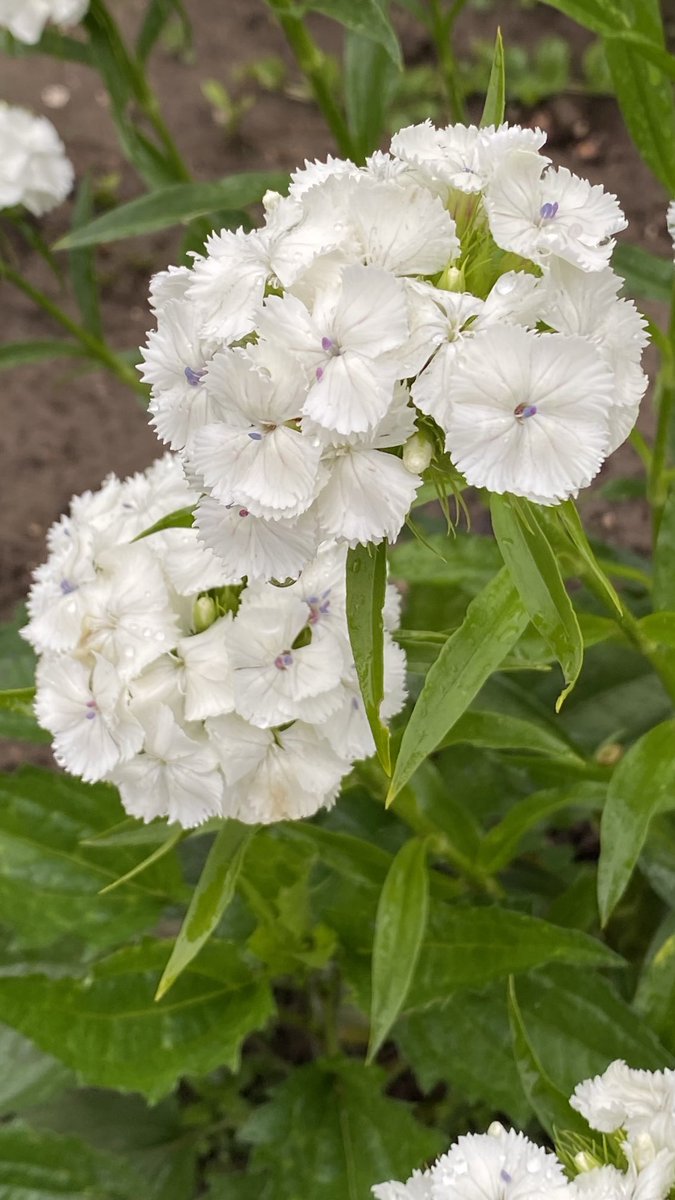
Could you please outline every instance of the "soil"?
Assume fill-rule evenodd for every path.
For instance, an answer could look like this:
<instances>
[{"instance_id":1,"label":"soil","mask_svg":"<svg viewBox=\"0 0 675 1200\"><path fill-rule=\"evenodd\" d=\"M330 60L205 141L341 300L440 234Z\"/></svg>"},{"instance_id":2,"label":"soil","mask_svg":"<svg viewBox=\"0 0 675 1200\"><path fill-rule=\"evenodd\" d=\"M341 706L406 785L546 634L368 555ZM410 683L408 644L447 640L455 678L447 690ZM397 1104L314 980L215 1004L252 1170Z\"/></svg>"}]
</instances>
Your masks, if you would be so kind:
<instances>
[{"instance_id":1,"label":"soil","mask_svg":"<svg viewBox=\"0 0 675 1200\"><path fill-rule=\"evenodd\" d=\"M196 179L208 180L243 170L293 168L307 158L323 157L336 149L319 113L307 99L300 98L290 56L263 0L185 0L194 31L194 58L186 62L161 44L154 54L151 74L168 125ZM2 374L0 511L2 515L0 613L6 617L26 592L32 568L43 559L45 531L66 506L72 494L97 485L110 470L123 476L147 465L160 451L135 396L104 372L80 374L60 360L45 366L24 366ZM672 254L664 219L667 196L634 151L613 99L567 92L528 111L512 104L507 117L547 128L553 158L618 194L630 221L629 240L661 254ZM85 67L40 57L2 62L2 96L10 102L48 113L62 136L79 178L88 171L96 181L119 179L118 198L129 199L142 190L133 172L122 160L99 80ZM181 233L171 232L99 249L104 327L110 343L121 350L138 347L151 323L146 304L148 277L177 258ZM556 33L568 38L576 64L590 38L561 15L542 5L521 7L513 0L497 0L487 8L483 0L479 8L469 4L457 25L460 52L475 39L492 40L499 24L509 45L533 46L543 37ZM52 322L8 284L1 285L4 341L58 337ZM647 513L638 502L608 506L591 498L589 515L623 545L639 550L647 547ZM218 124L200 86L208 79L222 82L236 97L246 91L254 100L231 133ZM243 66L276 54L289 65L289 83L283 92L270 92L240 77ZM22 270L36 284L58 297L52 276L34 254L17 245L15 252ZM423 63L431 53L418 26L404 17L400 25L407 59ZM133 32L145 7L145 0L112 0L112 7L125 31ZM43 222L46 240L51 244L69 227L70 211L67 203ZM612 459L611 474L639 473L639 463L627 447ZM317 18L315 32L327 49L339 50L339 32L334 24ZM66 104L53 108L54 96Z\"/></svg>"}]
</instances>

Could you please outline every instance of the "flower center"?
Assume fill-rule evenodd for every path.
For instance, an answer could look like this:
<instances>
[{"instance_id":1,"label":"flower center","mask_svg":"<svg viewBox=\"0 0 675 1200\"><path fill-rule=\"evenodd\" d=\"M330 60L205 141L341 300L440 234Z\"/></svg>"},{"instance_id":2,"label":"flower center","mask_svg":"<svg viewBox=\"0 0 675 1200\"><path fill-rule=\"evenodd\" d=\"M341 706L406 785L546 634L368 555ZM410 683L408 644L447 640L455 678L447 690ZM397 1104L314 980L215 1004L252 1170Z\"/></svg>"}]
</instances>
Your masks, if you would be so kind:
<instances>
[{"instance_id":1,"label":"flower center","mask_svg":"<svg viewBox=\"0 0 675 1200\"><path fill-rule=\"evenodd\" d=\"M96 717L97 713L97 708L96 701L92 698L87 701L85 706L86 710L85 715L85 719L92 720Z\"/></svg>"},{"instance_id":2,"label":"flower center","mask_svg":"<svg viewBox=\"0 0 675 1200\"><path fill-rule=\"evenodd\" d=\"M330 610L330 589L328 589L320 596L312 596L308 597L306 602L310 610L309 621L309 625L315 625L320 621L321 617L329 614Z\"/></svg>"},{"instance_id":3,"label":"flower center","mask_svg":"<svg viewBox=\"0 0 675 1200\"><path fill-rule=\"evenodd\" d=\"M276 657L274 661L274 665L278 670L283 671L287 670L293 663L293 657L290 650L285 650Z\"/></svg>"},{"instance_id":4,"label":"flower center","mask_svg":"<svg viewBox=\"0 0 675 1200\"><path fill-rule=\"evenodd\" d=\"M200 385L206 372L206 368L198 369L194 369L188 366L186 366L184 370L185 378L190 385L195 387Z\"/></svg>"},{"instance_id":5,"label":"flower center","mask_svg":"<svg viewBox=\"0 0 675 1200\"><path fill-rule=\"evenodd\" d=\"M341 352L339 345L331 337L325 336L321 338L321 346L323 350L330 358L339 356ZM324 367L318 366L315 372L317 382L322 380L324 373Z\"/></svg>"},{"instance_id":6,"label":"flower center","mask_svg":"<svg viewBox=\"0 0 675 1200\"><path fill-rule=\"evenodd\" d=\"M535 405L528 405L524 403L520 403L514 410L514 414L519 421L533 416L537 414L538 410Z\"/></svg>"},{"instance_id":7,"label":"flower center","mask_svg":"<svg viewBox=\"0 0 675 1200\"><path fill-rule=\"evenodd\" d=\"M546 202L540 206L540 216L542 220L547 221L554 219L558 211L559 206L557 201L552 202Z\"/></svg>"},{"instance_id":8,"label":"flower center","mask_svg":"<svg viewBox=\"0 0 675 1200\"><path fill-rule=\"evenodd\" d=\"M77 590L77 585L73 584L68 579L64 578L60 580L60 588L62 595L69 595Z\"/></svg>"}]
</instances>

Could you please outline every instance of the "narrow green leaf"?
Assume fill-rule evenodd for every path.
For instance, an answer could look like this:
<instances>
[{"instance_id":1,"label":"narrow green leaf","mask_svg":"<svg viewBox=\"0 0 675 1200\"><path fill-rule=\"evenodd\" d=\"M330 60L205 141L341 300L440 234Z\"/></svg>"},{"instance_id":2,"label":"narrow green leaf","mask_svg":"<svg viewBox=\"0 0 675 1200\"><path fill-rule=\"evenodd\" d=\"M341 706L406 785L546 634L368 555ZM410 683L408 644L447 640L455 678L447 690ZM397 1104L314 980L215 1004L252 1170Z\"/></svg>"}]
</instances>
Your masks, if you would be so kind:
<instances>
[{"instance_id":1,"label":"narrow green leaf","mask_svg":"<svg viewBox=\"0 0 675 1200\"><path fill-rule=\"evenodd\" d=\"M500 712L480 711L469 711L459 718L449 733L441 742L439 748L463 742L492 749L511 749L544 754L551 757L568 759L581 765L584 760L561 736L532 721Z\"/></svg>"},{"instance_id":2,"label":"narrow green leaf","mask_svg":"<svg viewBox=\"0 0 675 1200\"><path fill-rule=\"evenodd\" d=\"M496 34L492 64L485 101L480 123L481 127L492 126L498 127L504 120L506 97L505 62L503 40L499 27Z\"/></svg>"},{"instance_id":3,"label":"narrow green leaf","mask_svg":"<svg viewBox=\"0 0 675 1200\"><path fill-rule=\"evenodd\" d=\"M425 758L435 750L467 708L491 673L497 669L528 624L528 617L505 567L490 582L470 604L463 623L450 637L430 670L404 733L395 767L388 799L390 803Z\"/></svg>"},{"instance_id":4,"label":"narrow green leaf","mask_svg":"<svg viewBox=\"0 0 675 1200\"><path fill-rule=\"evenodd\" d=\"M426 859L426 842L421 839L412 839L403 845L393 860L379 899L373 948L372 969L371 1025L367 1061L371 1062L387 1036L404 1004L415 970L427 922L429 893L429 883Z\"/></svg>"},{"instance_id":5,"label":"narrow green leaf","mask_svg":"<svg viewBox=\"0 0 675 1200\"><path fill-rule=\"evenodd\" d=\"M46 27L38 43L29 45L16 39L5 29L0 30L0 52L14 58L21 58L38 54L43 54L62 61L70 61L92 66L92 61L90 51L87 43L75 38L59 34L56 29Z\"/></svg>"},{"instance_id":6,"label":"narrow green leaf","mask_svg":"<svg viewBox=\"0 0 675 1200\"><path fill-rule=\"evenodd\" d=\"M190 23L181 0L150 0L146 10L136 45L136 52L141 62L145 63L171 16L177 17L181 24L185 38L189 41L190 29Z\"/></svg>"},{"instance_id":7,"label":"narrow green leaf","mask_svg":"<svg viewBox=\"0 0 675 1200\"><path fill-rule=\"evenodd\" d=\"M672 260L659 257L646 251L638 246L622 243L614 249L612 263L613 267L625 280L627 292L633 297L650 299L670 303L673 288L674 268Z\"/></svg>"},{"instance_id":8,"label":"narrow green leaf","mask_svg":"<svg viewBox=\"0 0 675 1200\"><path fill-rule=\"evenodd\" d=\"M70 274L75 296L85 329L99 339L103 336L100 312L99 297L94 254L90 248L71 249L69 260ZM79 186L74 204L71 231L74 232L91 222L93 210L92 190L89 176L85 176Z\"/></svg>"},{"instance_id":9,"label":"narrow green leaf","mask_svg":"<svg viewBox=\"0 0 675 1200\"><path fill-rule=\"evenodd\" d=\"M221 1066L238 1069L242 1041L251 1031L262 1028L274 1010L269 988L242 959L235 945L211 941L177 981L171 1001L154 1002L157 974L166 963L166 943L156 939L133 944L90 966L82 978L57 977L36 973L0 977L0 1020L20 1031L95 1086L137 1091L156 1101L170 1092L183 1074L203 1075Z\"/></svg>"},{"instance_id":10,"label":"narrow green leaf","mask_svg":"<svg viewBox=\"0 0 675 1200\"><path fill-rule=\"evenodd\" d=\"M123 1181L124 1169L121 1163L115 1164L105 1156L99 1154L78 1138L60 1136L44 1131L36 1131L18 1120L0 1126L0 1194L8 1200L88 1200L94 1197L105 1200L124 1195Z\"/></svg>"},{"instance_id":11,"label":"narrow green leaf","mask_svg":"<svg viewBox=\"0 0 675 1200\"><path fill-rule=\"evenodd\" d=\"M596 33L603 34L611 34L625 30L630 30L631 26L622 9L621 4L611 0L546 0L550 6L562 12L576 22Z\"/></svg>"},{"instance_id":12,"label":"narrow green leaf","mask_svg":"<svg viewBox=\"0 0 675 1200\"><path fill-rule=\"evenodd\" d=\"M528 1036L518 1002L514 980L511 976L508 983L508 1002L513 1048L523 1088L541 1124L553 1138L566 1131L575 1131L588 1136L588 1126L581 1116L571 1107L566 1096L557 1089L547 1074Z\"/></svg>"},{"instance_id":13,"label":"narrow green leaf","mask_svg":"<svg viewBox=\"0 0 675 1200\"><path fill-rule=\"evenodd\" d=\"M671 81L654 62L647 60L641 50L617 38L605 38L604 45L615 91L627 128L644 160L671 195L675 192L675 108L673 101Z\"/></svg>"},{"instance_id":14,"label":"narrow green leaf","mask_svg":"<svg viewBox=\"0 0 675 1200\"><path fill-rule=\"evenodd\" d=\"M675 611L652 613L641 619L639 623L641 632L654 641L667 646L675 648Z\"/></svg>"},{"instance_id":15,"label":"narrow green leaf","mask_svg":"<svg viewBox=\"0 0 675 1200\"><path fill-rule=\"evenodd\" d=\"M192 897L189 908L157 988L155 999L160 1001L215 931L225 911L232 900L248 847L258 828L228 820L216 837Z\"/></svg>"},{"instance_id":16,"label":"narrow green leaf","mask_svg":"<svg viewBox=\"0 0 675 1200\"><path fill-rule=\"evenodd\" d=\"M516 854L520 843L525 834L545 819L563 809L576 807L599 811L605 802L606 789L604 785L585 781L568 787L553 788L530 794L512 806L504 818L487 833L480 844L477 856L478 865L487 873L495 873L507 865Z\"/></svg>"},{"instance_id":17,"label":"narrow green leaf","mask_svg":"<svg viewBox=\"0 0 675 1200\"><path fill-rule=\"evenodd\" d=\"M184 508L175 511L162 518L136 536L132 541L137 541L156 533L171 528L191 528L194 523L194 516L192 508Z\"/></svg>"},{"instance_id":18,"label":"narrow green leaf","mask_svg":"<svg viewBox=\"0 0 675 1200\"><path fill-rule=\"evenodd\" d=\"M667 808L675 807L675 721L671 720L655 726L630 748L613 773L601 822L601 849L598 870L598 898L602 924L606 924L628 884L644 844L652 817Z\"/></svg>"},{"instance_id":19,"label":"narrow green leaf","mask_svg":"<svg viewBox=\"0 0 675 1200\"><path fill-rule=\"evenodd\" d=\"M620 616L622 612L622 605L615 589L598 564L589 543L582 523L573 500L568 500L546 514L551 523L562 531L583 566L593 578L599 590L603 592L607 600Z\"/></svg>"},{"instance_id":20,"label":"narrow green leaf","mask_svg":"<svg viewBox=\"0 0 675 1200\"><path fill-rule=\"evenodd\" d=\"M394 91L399 71L386 49L379 43L359 33L348 31L345 39L344 62L344 83L346 115L357 158L360 162L379 147L385 128L388 104Z\"/></svg>"},{"instance_id":21,"label":"narrow green leaf","mask_svg":"<svg viewBox=\"0 0 675 1200\"><path fill-rule=\"evenodd\" d=\"M149 856L142 860L123 875L101 889L98 895L105 895L128 883L157 862L172 850L186 836L186 832L181 826L177 826L162 843ZM82 843L91 845L92 841L88 843Z\"/></svg>"},{"instance_id":22,"label":"narrow green leaf","mask_svg":"<svg viewBox=\"0 0 675 1200\"><path fill-rule=\"evenodd\" d=\"M389 732L379 716L384 688L384 637L383 614L387 574L387 545L384 540L376 547L360 545L348 552L346 576L346 609L350 640L364 705L381 764L387 774L391 774Z\"/></svg>"},{"instance_id":23,"label":"narrow green leaf","mask_svg":"<svg viewBox=\"0 0 675 1200\"><path fill-rule=\"evenodd\" d=\"M8 689L0 691L0 709L18 713L24 716L33 716L33 703L36 689L32 687Z\"/></svg>"},{"instance_id":24,"label":"narrow green leaf","mask_svg":"<svg viewBox=\"0 0 675 1200\"><path fill-rule=\"evenodd\" d=\"M533 625L560 663L566 685L556 704L557 711L578 679L583 661L583 640L575 612L563 581L557 561L534 505L510 496L491 495L490 508L493 530L505 563Z\"/></svg>"},{"instance_id":25,"label":"narrow green leaf","mask_svg":"<svg viewBox=\"0 0 675 1200\"><path fill-rule=\"evenodd\" d=\"M656 609L661 610L675 611L675 487L668 496L659 527L655 553L654 564L653 603Z\"/></svg>"},{"instance_id":26,"label":"narrow green leaf","mask_svg":"<svg viewBox=\"0 0 675 1200\"><path fill-rule=\"evenodd\" d=\"M78 345L65 341L48 340L8 343L0 346L0 371L22 365L35 363L61 357L76 358L81 358L85 356L83 350Z\"/></svg>"},{"instance_id":27,"label":"narrow green leaf","mask_svg":"<svg viewBox=\"0 0 675 1200\"><path fill-rule=\"evenodd\" d=\"M237 209L259 201L268 189L282 190L287 184L287 176L277 172L245 172L210 183L180 183L158 188L151 192L100 216L60 240L55 248L61 250L106 243L170 227L220 210Z\"/></svg>"},{"instance_id":28,"label":"narrow green leaf","mask_svg":"<svg viewBox=\"0 0 675 1200\"><path fill-rule=\"evenodd\" d=\"M675 996L675 933L671 933L662 943L643 968L639 979L634 1002L636 1010L647 1019L651 1027L666 1040L671 1049L675 1044L673 1033L673 1000Z\"/></svg>"}]
</instances>

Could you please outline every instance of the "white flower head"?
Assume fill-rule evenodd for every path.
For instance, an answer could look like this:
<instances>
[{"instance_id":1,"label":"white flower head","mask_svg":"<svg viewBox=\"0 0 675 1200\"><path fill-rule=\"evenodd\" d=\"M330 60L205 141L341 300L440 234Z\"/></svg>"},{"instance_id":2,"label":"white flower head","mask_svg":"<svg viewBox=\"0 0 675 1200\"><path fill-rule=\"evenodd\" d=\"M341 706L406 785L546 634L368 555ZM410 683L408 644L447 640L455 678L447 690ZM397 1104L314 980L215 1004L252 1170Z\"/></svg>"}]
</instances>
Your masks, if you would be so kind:
<instances>
[{"instance_id":1,"label":"white flower head","mask_svg":"<svg viewBox=\"0 0 675 1200\"><path fill-rule=\"evenodd\" d=\"M553 334L535 334L519 327L494 327L477 334L461 354L453 380L448 416L444 426L447 434L446 445L454 463L470 484L499 493L511 493L544 504L555 504L575 494L595 477L609 449L609 410L612 402L614 382L610 371L595 348L582 339Z\"/></svg>"},{"instance_id":2,"label":"white flower head","mask_svg":"<svg viewBox=\"0 0 675 1200\"><path fill-rule=\"evenodd\" d=\"M429 1171L415 1171L405 1184L392 1181L376 1185L371 1190L375 1200L432 1200L431 1185L431 1175Z\"/></svg>"},{"instance_id":3,"label":"white flower head","mask_svg":"<svg viewBox=\"0 0 675 1200\"><path fill-rule=\"evenodd\" d=\"M656 1149L668 1143L661 1128L664 1124L675 1145L675 1071L668 1069L655 1072L630 1068L621 1060L614 1060L604 1073L578 1084L570 1100L572 1107L582 1114L592 1128L602 1132L613 1132L619 1129L625 1129L631 1141L640 1134L655 1135Z\"/></svg>"},{"instance_id":4,"label":"white flower head","mask_svg":"<svg viewBox=\"0 0 675 1200\"><path fill-rule=\"evenodd\" d=\"M74 179L73 167L66 155L65 149L52 123L46 117L36 116L22 108L0 103L0 209L22 205L37 218L48 212L63 201L71 190ZM0 25L2 25L2 10L0 6Z\"/></svg>"},{"instance_id":5,"label":"white flower head","mask_svg":"<svg viewBox=\"0 0 675 1200\"><path fill-rule=\"evenodd\" d=\"M498 1134L471 1134L459 1137L456 1143L431 1168L431 1200L539 1200L543 1195L563 1198L569 1186L561 1164L554 1154L538 1146L520 1132L503 1130Z\"/></svg>"}]
</instances>

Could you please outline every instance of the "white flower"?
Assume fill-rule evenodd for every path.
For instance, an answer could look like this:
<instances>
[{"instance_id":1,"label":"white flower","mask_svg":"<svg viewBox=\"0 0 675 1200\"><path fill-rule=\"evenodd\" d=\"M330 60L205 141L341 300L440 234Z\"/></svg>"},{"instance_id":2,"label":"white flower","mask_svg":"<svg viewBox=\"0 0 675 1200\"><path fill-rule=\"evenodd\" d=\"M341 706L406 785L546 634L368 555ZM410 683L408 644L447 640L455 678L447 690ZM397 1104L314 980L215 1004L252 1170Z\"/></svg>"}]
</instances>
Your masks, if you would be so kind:
<instances>
[{"instance_id":1,"label":"white flower","mask_svg":"<svg viewBox=\"0 0 675 1200\"><path fill-rule=\"evenodd\" d=\"M431 1175L429 1171L415 1171L405 1184L397 1182L391 1182L375 1185L371 1190L376 1200L431 1200Z\"/></svg>"},{"instance_id":2,"label":"white flower","mask_svg":"<svg viewBox=\"0 0 675 1200\"><path fill-rule=\"evenodd\" d=\"M186 828L194 827L221 813L223 781L218 769L216 756L205 735L198 731L194 737L188 735L178 723L170 708L162 704L156 704L151 707L138 707L135 714L145 729L145 742L143 752L114 770L112 777L119 789L126 812L147 822L165 816Z\"/></svg>"},{"instance_id":3,"label":"white flower","mask_svg":"<svg viewBox=\"0 0 675 1200\"><path fill-rule=\"evenodd\" d=\"M317 426L346 435L370 430L384 417L392 401L395 382L399 374L399 365L389 354L404 344L408 334L408 322L405 295L401 283L389 273L374 267L350 266L341 271L341 288L319 293L312 314L293 296L268 298L258 324L263 335L279 343L295 356L305 372L309 388L302 410Z\"/></svg>"},{"instance_id":4,"label":"white flower","mask_svg":"<svg viewBox=\"0 0 675 1200\"><path fill-rule=\"evenodd\" d=\"M72 657L44 657L38 666L36 679L37 687L35 709L38 722L54 735L54 752L57 763L89 783L104 778L118 763L126 761L140 750L144 736L142 727L128 710L128 699L113 665L97 657L90 668Z\"/></svg>"},{"instance_id":5,"label":"white flower","mask_svg":"<svg viewBox=\"0 0 675 1200\"><path fill-rule=\"evenodd\" d=\"M403 525L421 481L420 477L409 472L400 459L367 443L363 446L346 445L326 453L324 462L329 471L328 481L318 496L315 507L321 529L324 537L338 539L353 547L359 544L378 543L385 539L395 541Z\"/></svg>"},{"instance_id":6,"label":"white flower","mask_svg":"<svg viewBox=\"0 0 675 1200\"><path fill-rule=\"evenodd\" d=\"M354 236L353 252L366 264L380 267L397 275L434 275L458 256L460 248L454 221L438 197L417 186L401 186L395 181L379 181L362 176L345 183L340 180L348 205L348 216Z\"/></svg>"},{"instance_id":7,"label":"white flower","mask_svg":"<svg viewBox=\"0 0 675 1200\"><path fill-rule=\"evenodd\" d=\"M214 401L204 383L204 375L218 344L212 339L203 336L194 304L183 299L170 299L163 304L158 314L158 328L148 334L147 345L142 349L143 361L140 368L142 381L151 384L153 395L148 409L153 415L152 424L160 438L174 449L183 449L191 433L213 419Z\"/></svg>"},{"instance_id":8,"label":"white flower","mask_svg":"<svg viewBox=\"0 0 675 1200\"><path fill-rule=\"evenodd\" d=\"M494 327L477 334L462 353L453 379L451 401L445 426L448 452L469 483L499 493L509 492L545 504L559 503L589 483L599 469L610 445L608 413L613 397L613 376L596 350L584 340L555 334L534 334L519 327Z\"/></svg>"},{"instance_id":9,"label":"white flower","mask_svg":"<svg viewBox=\"0 0 675 1200\"><path fill-rule=\"evenodd\" d=\"M229 656L233 667L234 703L237 712L255 725L270 727L294 720L321 721L337 709L341 699L340 682L344 667L344 654L341 644L328 630L308 625L308 609L298 596L285 594L281 591L273 608L271 595L268 609L255 604L241 611L233 625L229 639Z\"/></svg>"},{"instance_id":10,"label":"white flower","mask_svg":"<svg viewBox=\"0 0 675 1200\"><path fill-rule=\"evenodd\" d=\"M518 126L479 129L475 126L454 125L438 130L427 120L422 124L405 128L392 138L391 148L394 155L411 166L415 178L447 198L451 188L471 194L481 191L494 173L500 162L509 154L517 150L534 158L542 167L547 160L536 157L547 136L540 130L523 129Z\"/></svg>"},{"instance_id":11,"label":"white flower","mask_svg":"<svg viewBox=\"0 0 675 1200\"><path fill-rule=\"evenodd\" d=\"M469 293L452 293L420 284L410 291L415 297L412 340L426 348L426 357L412 389L412 398L417 407L443 425L447 411L456 357L466 338L473 336L476 320L484 307L483 302Z\"/></svg>"},{"instance_id":12,"label":"white flower","mask_svg":"<svg viewBox=\"0 0 675 1200\"><path fill-rule=\"evenodd\" d=\"M24 109L0 103L0 209L22 205L35 216L42 216L64 200L72 188L74 177L73 167L66 156L65 149L52 123L44 117L36 117ZM2 11L0 7L0 24L2 24Z\"/></svg>"},{"instance_id":13,"label":"white flower","mask_svg":"<svg viewBox=\"0 0 675 1200\"><path fill-rule=\"evenodd\" d=\"M232 617L228 615L222 617L201 633L181 639L177 644L175 653L182 665L182 673L185 698L185 716L188 721L196 721L232 711L234 707L233 675L228 648L228 640L232 625Z\"/></svg>"},{"instance_id":14,"label":"white flower","mask_svg":"<svg viewBox=\"0 0 675 1200\"><path fill-rule=\"evenodd\" d=\"M502 1130L499 1134L471 1134L459 1137L456 1143L431 1168L431 1200L524 1200L528 1197L539 1200L543 1197L562 1197L569 1187L561 1164L553 1154L536 1145L520 1132Z\"/></svg>"},{"instance_id":15,"label":"white flower","mask_svg":"<svg viewBox=\"0 0 675 1200\"><path fill-rule=\"evenodd\" d=\"M587 271L601 270L608 264L614 245L613 236L625 228L627 224L615 196L607 193L602 188L572 174L567 168L549 169L542 174L543 161L527 153L515 152L506 157L495 172L485 194L485 204L493 237L501 248L513 251L537 263L546 263L555 255Z\"/></svg>"},{"instance_id":16,"label":"white flower","mask_svg":"<svg viewBox=\"0 0 675 1200\"><path fill-rule=\"evenodd\" d=\"M238 583L245 575L250 581L295 578L317 550L318 542L316 518L311 510L292 520L269 520L254 516L246 507L235 504L227 506L208 496L200 501L195 513L195 524L200 540L213 552L222 568L222 584Z\"/></svg>"},{"instance_id":17,"label":"white flower","mask_svg":"<svg viewBox=\"0 0 675 1200\"><path fill-rule=\"evenodd\" d=\"M219 398L212 422L190 437L187 449L188 461L203 479L212 496L225 505L238 503L256 516L271 519L298 516L309 507L319 487L321 447L316 439L305 437L297 426L303 407L305 391L303 376L294 360L272 347L266 346L250 354L225 349L217 355L208 371L205 383L207 390Z\"/></svg>"},{"instance_id":18,"label":"white flower","mask_svg":"<svg viewBox=\"0 0 675 1200\"><path fill-rule=\"evenodd\" d=\"M321 808L330 808L336 798L342 777L349 771L349 762L338 756L312 726L298 722L283 730L257 729L233 714L208 720L207 727L211 743L219 757L226 782L223 804L224 813L246 823L268 823L311 816Z\"/></svg>"},{"instance_id":19,"label":"white flower","mask_svg":"<svg viewBox=\"0 0 675 1200\"><path fill-rule=\"evenodd\" d=\"M666 217L667 230L674 244L674 252L675 250L675 199L669 203L667 210Z\"/></svg>"},{"instance_id":20,"label":"white flower","mask_svg":"<svg viewBox=\"0 0 675 1200\"><path fill-rule=\"evenodd\" d=\"M623 1127L631 1139L643 1133L656 1137L656 1149L669 1143L675 1146L675 1071L667 1069L656 1072L629 1068L623 1060L614 1060L604 1073L578 1084L570 1100L571 1106L582 1114L592 1128L602 1132L612 1132ZM658 1129L664 1121L667 1132L665 1139Z\"/></svg>"},{"instance_id":21,"label":"white flower","mask_svg":"<svg viewBox=\"0 0 675 1200\"><path fill-rule=\"evenodd\" d=\"M18 40L27 44L35 44L39 41L45 26L49 20L66 27L76 24L85 14L89 6L89 0L0 0L0 27L5 28Z\"/></svg>"}]
</instances>

